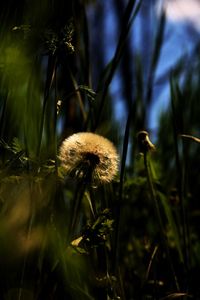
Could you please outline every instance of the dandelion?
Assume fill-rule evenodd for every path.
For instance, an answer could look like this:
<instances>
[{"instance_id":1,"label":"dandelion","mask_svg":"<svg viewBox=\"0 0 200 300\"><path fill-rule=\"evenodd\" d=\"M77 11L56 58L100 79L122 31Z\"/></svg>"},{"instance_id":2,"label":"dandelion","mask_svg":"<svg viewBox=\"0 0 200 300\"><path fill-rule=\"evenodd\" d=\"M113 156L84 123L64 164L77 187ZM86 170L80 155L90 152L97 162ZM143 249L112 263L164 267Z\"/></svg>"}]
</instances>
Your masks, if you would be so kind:
<instances>
[{"instance_id":1,"label":"dandelion","mask_svg":"<svg viewBox=\"0 0 200 300\"><path fill-rule=\"evenodd\" d=\"M76 178L83 180L84 183L105 183L109 182L113 180L118 170L118 164L119 158L115 147L112 142L105 138L99 135L93 133L85 132L81 132L72 135L64 140L60 148L59 158L64 169L67 173Z\"/></svg>"},{"instance_id":2,"label":"dandelion","mask_svg":"<svg viewBox=\"0 0 200 300\"><path fill-rule=\"evenodd\" d=\"M140 131L140 133L139 131L137 135L138 141L138 143L139 151L144 154L145 153L147 153L149 151L154 151L156 149L154 145L152 143L149 138L148 132L146 131Z\"/></svg>"}]
</instances>

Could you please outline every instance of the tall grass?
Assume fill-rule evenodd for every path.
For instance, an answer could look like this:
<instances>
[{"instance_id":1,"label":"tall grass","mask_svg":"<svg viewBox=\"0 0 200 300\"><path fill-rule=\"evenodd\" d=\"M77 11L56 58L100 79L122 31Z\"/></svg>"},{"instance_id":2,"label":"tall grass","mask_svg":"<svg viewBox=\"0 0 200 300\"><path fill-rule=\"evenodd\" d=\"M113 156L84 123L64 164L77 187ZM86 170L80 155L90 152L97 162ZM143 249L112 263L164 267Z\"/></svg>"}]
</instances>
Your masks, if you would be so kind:
<instances>
[{"instance_id":1,"label":"tall grass","mask_svg":"<svg viewBox=\"0 0 200 300\"><path fill-rule=\"evenodd\" d=\"M171 94L171 105L165 115L161 115L155 151L141 151L140 143L137 139L137 132L147 124L149 106L152 100L155 75L164 39L165 15L160 17L155 38L147 84L144 84L144 68L141 54L134 55L134 81L136 85L132 102L127 113L126 127L122 129L113 118L113 106L109 88L121 62L129 33L144 2L129 0L125 8L115 53L100 77L97 90L93 91L90 52L90 33L87 20L87 3L78 1L35 1L28 3L21 1L18 7L13 7L12 1L2 4L1 20L0 71L0 209L0 268L0 299L37 300L44 299L114 299L199 299L198 275L200 263L199 254L199 179L199 121L198 101L200 93L199 84L199 64L188 70L183 84L179 84L179 67L170 78ZM115 143L119 156L119 172L112 182L100 184L92 181L92 173L98 164L96 153L85 162L75 166L73 172L67 173L60 160L60 147L63 140L76 132L91 131L107 137ZM193 54L199 59L198 51ZM8 14L12 8L14 15ZM108 159L105 149L104 158ZM81 171L87 175L81 177ZM105 169L110 167L105 162Z\"/></svg>"}]
</instances>

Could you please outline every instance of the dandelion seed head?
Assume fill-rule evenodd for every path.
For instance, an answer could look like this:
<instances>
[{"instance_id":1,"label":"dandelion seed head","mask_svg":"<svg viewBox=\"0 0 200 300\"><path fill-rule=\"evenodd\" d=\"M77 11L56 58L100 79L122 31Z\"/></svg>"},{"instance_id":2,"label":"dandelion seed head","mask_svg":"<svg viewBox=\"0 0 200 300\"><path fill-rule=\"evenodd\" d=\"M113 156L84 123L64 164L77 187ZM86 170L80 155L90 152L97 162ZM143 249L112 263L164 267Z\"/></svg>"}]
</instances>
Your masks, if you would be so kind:
<instances>
[{"instance_id":1,"label":"dandelion seed head","mask_svg":"<svg viewBox=\"0 0 200 300\"><path fill-rule=\"evenodd\" d=\"M72 135L64 140L60 148L59 158L64 169L66 173L78 179L83 179L88 178L88 174L92 177L90 179L94 184L100 183L104 183L112 181L117 173L118 169L119 158L115 147L112 142L105 138L99 135L93 133L87 132L81 132Z\"/></svg>"}]
</instances>

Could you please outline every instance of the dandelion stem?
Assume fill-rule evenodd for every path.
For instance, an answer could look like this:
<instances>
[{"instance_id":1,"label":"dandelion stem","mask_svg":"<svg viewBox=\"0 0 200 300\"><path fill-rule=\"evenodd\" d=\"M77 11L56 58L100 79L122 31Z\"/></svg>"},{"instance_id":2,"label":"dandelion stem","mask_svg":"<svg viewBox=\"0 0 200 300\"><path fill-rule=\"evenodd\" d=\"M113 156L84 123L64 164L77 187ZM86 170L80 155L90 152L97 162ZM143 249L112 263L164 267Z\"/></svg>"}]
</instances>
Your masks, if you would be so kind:
<instances>
[{"instance_id":1,"label":"dandelion stem","mask_svg":"<svg viewBox=\"0 0 200 300\"><path fill-rule=\"evenodd\" d=\"M82 183L81 183L77 186L73 201L72 212L71 230L72 235L73 234L75 230L78 219L82 199L85 192L86 186Z\"/></svg>"}]
</instances>

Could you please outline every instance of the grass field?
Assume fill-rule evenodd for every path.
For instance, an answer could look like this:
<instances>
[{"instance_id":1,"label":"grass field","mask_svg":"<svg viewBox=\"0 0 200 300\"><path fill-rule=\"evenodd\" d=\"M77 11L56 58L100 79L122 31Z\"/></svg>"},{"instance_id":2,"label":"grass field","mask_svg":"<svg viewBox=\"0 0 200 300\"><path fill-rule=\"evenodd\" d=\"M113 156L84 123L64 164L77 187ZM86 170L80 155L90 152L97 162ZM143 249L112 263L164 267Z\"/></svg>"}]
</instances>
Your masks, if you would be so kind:
<instances>
[{"instance_id":1,"label":"grass field","mask_svg":"<svg viewBox=\"0 0 200 300\"><path fill-rule=\"evenodd\" d=\"M94 65L91 56L91 40L86 11L89 3L77 1L21 1L17 5L13 0L0 5L0 162L0 300L75 300L93 299L97 300L182 299L200 299L199 275L200 259L199 218L200 214L199 195L200 178L199 173L200 154L199 101L200 92L199 43L193 52L195 64L185 68L184 61L178 61L169 76L170 91L169 108L160 117L157 139L153 138L153 133L147 128L149 109L151 105L155 74L164 38L165 16L161 15L157 23L147 83L143 80L146 75L141 53L135 53L131 79L125 59L128 54L128 36L143 2L128 0L120 21L120 27L116 50L112 59L102 71L102 66ZM115 103L109 91L110 85L120 66L122 83L126 92L123 99L126 109L126 125L123 129L114 117ZM132 92L129 88L130 78L134 83ZM94 74L99 74L97 83L93 78Z\"/></svg>"}]
</instances>

